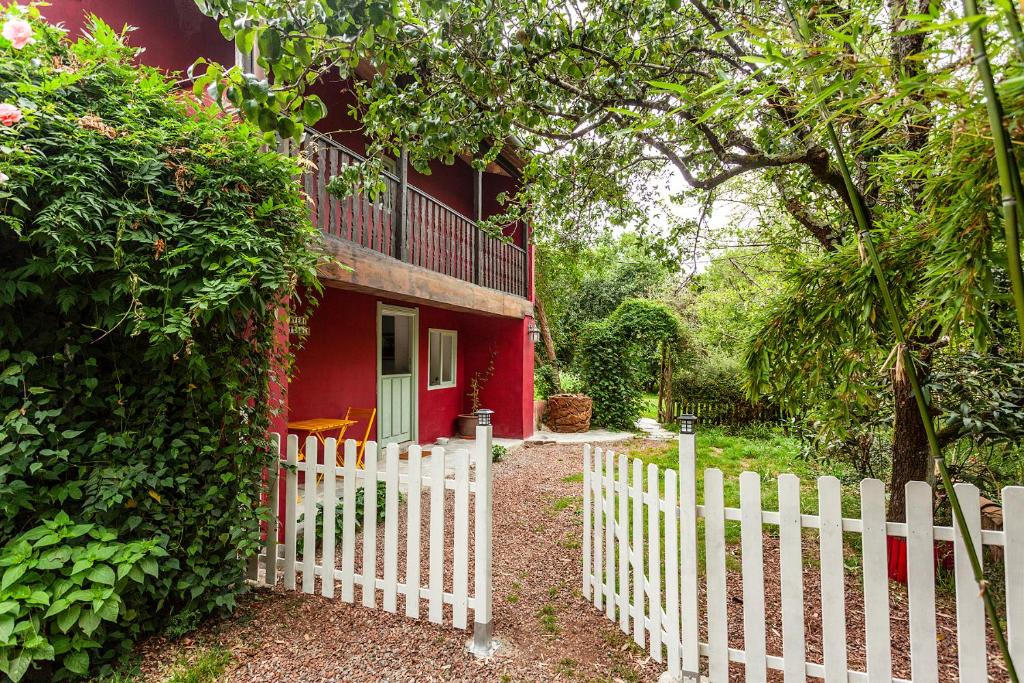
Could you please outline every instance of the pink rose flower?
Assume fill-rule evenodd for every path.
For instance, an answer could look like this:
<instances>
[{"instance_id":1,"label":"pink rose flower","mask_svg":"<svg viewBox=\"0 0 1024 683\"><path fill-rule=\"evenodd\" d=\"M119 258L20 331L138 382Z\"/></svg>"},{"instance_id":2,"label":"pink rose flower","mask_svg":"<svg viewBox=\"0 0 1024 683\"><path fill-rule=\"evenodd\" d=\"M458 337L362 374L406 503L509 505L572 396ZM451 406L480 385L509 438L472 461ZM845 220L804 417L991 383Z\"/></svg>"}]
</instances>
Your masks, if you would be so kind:
<instances>
[{"instance_id":1,"label":"pink rose flower","mask_svg":"<svg viewBox=\"0 0 1024 683\"><path fill-rule=\"evenodd\" d=\"M15 106L7 103L0 103L0 124L7 126L12 126L20 121L23 117L22 111Z\"/></svg>"},{"instance_id":2,"label":"pink rose flower","mask_svg":"<svg viewBox=\"0 0 1024 683\"><path fill-rule=\"evenodd\" d=\"M9 20L3 25L2 32L2 36L6 39L11 42L14 49L20 49L30 43L34 42L32 29L30 24L26 20L15 18Z\"/></svg>"}]
</instances>

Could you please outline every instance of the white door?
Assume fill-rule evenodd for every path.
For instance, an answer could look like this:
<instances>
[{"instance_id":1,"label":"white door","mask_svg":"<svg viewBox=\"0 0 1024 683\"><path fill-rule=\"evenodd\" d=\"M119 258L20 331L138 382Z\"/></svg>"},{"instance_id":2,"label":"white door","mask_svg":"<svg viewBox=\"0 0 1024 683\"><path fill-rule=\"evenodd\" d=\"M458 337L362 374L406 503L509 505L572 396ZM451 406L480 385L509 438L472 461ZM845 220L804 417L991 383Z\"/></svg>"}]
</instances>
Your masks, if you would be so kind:
<instances>
[{"instance_id":1,"label":"white door","mask_svg":"<svg viewBox=\"0 0 1024 683\"><path fill-rule=\"evenodd\" d=\"M378 441L382 444L407 442L416 439L417 335L417 310L380 304L378 310Z\"/></svg>"}]
</instances>

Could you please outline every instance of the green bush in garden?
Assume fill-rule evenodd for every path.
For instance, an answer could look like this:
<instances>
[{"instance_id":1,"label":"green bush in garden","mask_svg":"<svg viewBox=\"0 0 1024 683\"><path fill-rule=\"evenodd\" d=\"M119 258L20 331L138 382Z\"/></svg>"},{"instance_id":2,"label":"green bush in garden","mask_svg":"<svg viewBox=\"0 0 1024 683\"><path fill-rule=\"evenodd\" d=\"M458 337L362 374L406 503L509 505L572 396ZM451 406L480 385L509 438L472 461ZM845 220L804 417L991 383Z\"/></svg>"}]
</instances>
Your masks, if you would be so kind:
<instances>
[{"instance_id":1,"label":"green bush in garden","mask_svg":"<svg viewBox=\"0 0 1024 683\"><path fill-rule=\"evenodd\" d=\"M314 234L295 182L296 163L266 150L263 134L174 93L172 82L156 70L132 65L134 54L105 24L91 25L89 38L72 44L33 9L13 4L0 10L5 38L0 38L0 678L60 679L107 673L111 660L128 649L135 637L160 629L174 614L229 610L245 587L245 559L259 544L262 470L273 457L266 441L273 370L288 360L276 344L276 316L287 315L292 291L315 282Z\"/></svg>"},{"instance_id":2,"label":"green bush in garden","mask_svg":"<svg viewBox=\"0 0 1024 683\"><path fill-rule=\"evenodd\" d=\"M642 299L625 299L608 318L585 326L577 353L581 379L585 393L593 399L593 424L616 429L632 429L642 410L644 381L649 371L648 360L653 350L663 344L676 342L681 333L679 320L673 311L663 303Z\"/></svg>"}]
</instances>

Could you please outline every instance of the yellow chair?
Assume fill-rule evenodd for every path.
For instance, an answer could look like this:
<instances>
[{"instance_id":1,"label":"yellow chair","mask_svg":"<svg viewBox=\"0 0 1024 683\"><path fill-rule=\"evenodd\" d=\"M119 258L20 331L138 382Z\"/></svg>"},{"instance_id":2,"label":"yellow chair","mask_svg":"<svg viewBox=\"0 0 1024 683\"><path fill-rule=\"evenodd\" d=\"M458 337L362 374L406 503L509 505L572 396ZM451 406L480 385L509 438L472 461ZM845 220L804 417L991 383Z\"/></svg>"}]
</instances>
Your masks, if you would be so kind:
<instances>
[{"instance_id":1,"label":"yellow chair","mask_svg":"<svg viewBox=\"0 0 1024 683\"><path fill-rule=\"evenodd\" d=\"M356 465L358 469L364 467L364 455L366 444L373 426L376 414L376 408L366 409L348 407L344 420L351 421L353 427L362 420L366 420L366 428L364 433L362 439L355 439L358 449ZM339 436L339 443L344 441L350 425L346 425Z\"/></svg>"}]
</instances>

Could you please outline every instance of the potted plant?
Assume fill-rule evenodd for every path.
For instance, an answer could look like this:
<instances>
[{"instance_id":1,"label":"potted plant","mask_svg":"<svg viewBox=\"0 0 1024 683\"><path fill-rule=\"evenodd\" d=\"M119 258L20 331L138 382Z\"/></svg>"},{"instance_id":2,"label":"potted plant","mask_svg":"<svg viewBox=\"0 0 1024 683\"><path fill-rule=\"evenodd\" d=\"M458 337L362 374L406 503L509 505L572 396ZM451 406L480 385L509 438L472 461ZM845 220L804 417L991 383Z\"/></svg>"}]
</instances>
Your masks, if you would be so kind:
<instances>
[{"instance_id":1,"label":"potted plant","mask_svg":"<svg viewBox=\"0 0 1024 683\"><path fill-rule=\"evenodd\" d=\"M457 430L459 435L464 438L475 438L478 419L476 413L481 407L480 392L493 375L495 368L496 351L491 349L488 365L485 369L474 372L470 381L468 395L471 410L468 414L459 414L457 421Z\"/></svg>"}]
</instances>

